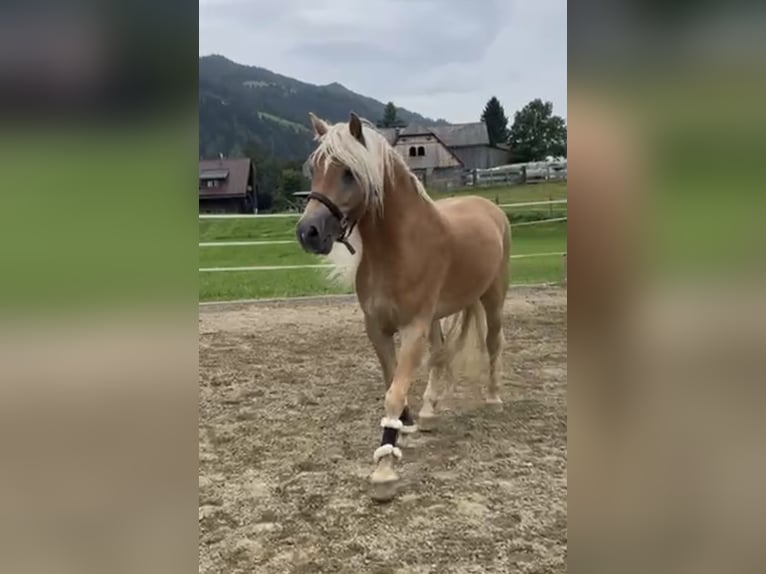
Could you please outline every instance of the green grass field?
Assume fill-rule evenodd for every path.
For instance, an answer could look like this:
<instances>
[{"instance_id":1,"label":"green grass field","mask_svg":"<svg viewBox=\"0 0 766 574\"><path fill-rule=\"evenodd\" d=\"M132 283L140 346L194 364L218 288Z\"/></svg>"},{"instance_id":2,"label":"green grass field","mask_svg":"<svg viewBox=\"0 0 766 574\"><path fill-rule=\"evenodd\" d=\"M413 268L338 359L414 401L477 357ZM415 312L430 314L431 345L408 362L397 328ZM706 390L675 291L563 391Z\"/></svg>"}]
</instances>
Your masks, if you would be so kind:
<instances>
[{"instance_id":1,"label":"green grass field","mask_svg":"<svg viewBox=\"0 0 766 574\"><path fill-rule=\"evenodd\" d=\"M450 192L437 194L440 197L445 197L469 194L482 196L501 204L505 203L526 202L562 199L567 199L566 182L543 182L534 184L522 185L489 187L469 188L464 188Z\"/></svg>"},{"instance_id":2,"label":"green grass field","mask_svg":"<svg viewBox=\"0 0 766 574\"><path fill-rule=\"evenodd\" d=\"M292 243L278 245L216 247L200 247L199 252L199 268L320 264L324 262L320 257L304 253L295 240L294 229L298 217L228 220L199 220L199 242L271 240L286 240ZM234 272L200 272L199 300L203 301L294 296L350 292L328 281L326 269L283 269ZM512 227L512 256L537 253L554 253L566 251L566 221L551 223ZM511 280L513 284L555 282L561 279L563 272L561 255L513 259L511 263ZM483 188L477 193L500 203L513 203L566 198L566 184L554 183L491 189ZM508 210L512 223L566 216L566 204L551 206L521 208Z\"/></svg>"}]
</instances>

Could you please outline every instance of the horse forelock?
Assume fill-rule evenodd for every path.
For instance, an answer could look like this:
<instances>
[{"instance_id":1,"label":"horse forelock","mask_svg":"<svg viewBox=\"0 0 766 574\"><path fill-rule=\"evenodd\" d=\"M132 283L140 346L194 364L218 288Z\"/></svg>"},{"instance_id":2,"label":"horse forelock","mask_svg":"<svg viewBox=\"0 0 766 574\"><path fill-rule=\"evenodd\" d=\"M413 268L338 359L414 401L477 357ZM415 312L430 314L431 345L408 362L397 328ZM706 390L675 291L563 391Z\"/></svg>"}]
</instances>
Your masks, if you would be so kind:
<instances>
[{"instance_id":1,"label":"horse forelock","mask_svg":"<svg viewBox=\"0 0 766 574\"><path fill-rule=\"evenodd\" d=\"M409 169L408 165L369 120L362 119L364 146L351 133L346 122L330 125L328 131L321 138L317 147L310 157L312 162L324 162L325 166L334 160L351 170L364 193L366 205L373 208L373 212L382 214L386 177L392 177L397 167L407 173L420 196L430 201L430 197L420 181Z\"/></svg>"}]
</instances>

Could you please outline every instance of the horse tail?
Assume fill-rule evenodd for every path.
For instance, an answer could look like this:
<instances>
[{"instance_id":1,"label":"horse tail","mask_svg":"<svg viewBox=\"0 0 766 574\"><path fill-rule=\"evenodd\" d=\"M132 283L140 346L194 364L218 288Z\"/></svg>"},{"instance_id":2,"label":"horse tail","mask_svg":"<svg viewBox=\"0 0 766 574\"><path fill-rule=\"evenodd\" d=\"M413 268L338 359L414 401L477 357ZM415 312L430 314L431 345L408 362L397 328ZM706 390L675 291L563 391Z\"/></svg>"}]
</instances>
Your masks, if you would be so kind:
<instances>
[{"instance_id":1,"label":"horse tail","mask_svg":"<svg viewBox=\"0 0 766 574\"><path fill-rule=\"evenodd\" d=\"M451 370L459 372L471 378L479 376L483 369L483 361L486 345L487 322L484 308L480 301L476 301L461 311L444 320L448 323L445 333L445 341L444 346Z\"/></svg>"}]
</instances>

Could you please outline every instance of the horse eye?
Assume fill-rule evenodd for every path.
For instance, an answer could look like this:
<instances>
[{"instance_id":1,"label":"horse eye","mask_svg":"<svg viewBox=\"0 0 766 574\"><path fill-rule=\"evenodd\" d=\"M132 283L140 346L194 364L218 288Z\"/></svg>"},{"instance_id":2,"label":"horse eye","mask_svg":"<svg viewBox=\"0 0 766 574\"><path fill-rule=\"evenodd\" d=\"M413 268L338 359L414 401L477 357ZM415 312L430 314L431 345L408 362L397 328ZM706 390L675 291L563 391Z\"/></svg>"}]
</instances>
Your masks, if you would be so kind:
<instances>
[{"instance_id":1,"label":"horse eye","mask_svg":"<svg viewBox=\"0 0 766 574\"><path fill-rule=\"evenodd\" d=\"M343 178L344 183L349 184L353 183L354 182L354 178L353 174L350 169L346 168L343 172L342 178Z\"/></svg>"}]
</instances>

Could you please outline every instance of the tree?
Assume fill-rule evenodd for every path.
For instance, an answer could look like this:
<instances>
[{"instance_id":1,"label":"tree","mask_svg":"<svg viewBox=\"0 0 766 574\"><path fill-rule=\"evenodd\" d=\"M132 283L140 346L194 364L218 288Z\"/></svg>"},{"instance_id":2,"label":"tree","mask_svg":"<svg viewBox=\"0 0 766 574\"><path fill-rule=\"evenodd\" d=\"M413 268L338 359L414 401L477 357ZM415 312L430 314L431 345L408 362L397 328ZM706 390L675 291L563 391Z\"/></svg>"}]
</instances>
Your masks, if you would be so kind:
<instances>
[{"instance_id":1,"label":"tree","mask_svg":"<svg viewBox=\"0 0 766 574\"><path fill-rule=\"evenodd\" d=\"M294 192L305 191L308 186L305 179L300 171L292 168L286 168L281 171L280 186L284 194L291 196Z\"/></svg>"},{"instance_id":2,"label":"tree","mask_svg":"<svg viewBox=\"0 0 766 574\"><path fill-rule=\"evenodd\" d=\"M397 123L397 113L396 108L393 102L388 102L385 107L384 112L383 118L381 123L383 127L394 127Z\"/></svg>"},{"instance_id":3,"label":"tree","mask_svg":"<svg viewBox=\"0 0 766 574\"><path fill-rule=\"evenodd\" d=\"M282 211L294 206L295 200L293 193L297 191L303 191L309 188L310 184L302 174L302 161L277 159L262 142L253 140L245 149L245 156L250 158L255 164L256 182L258 190L258 211Z\"/></svg>"},{"instance_id":4,"label":"tree","mask_svg":"<svg viewBox=\"0 0 766 574\"><path fill-rule=\"evenodd\" d=\"M536 98L515 114L514 121L510 131L509 141L513 163L519 163L544 160L548 156L567 156L567 128L563 118L553 115L553 104Z\"/></svg>"},{"instance_id":5,"label":"tree","mask_svg":"<svg viewBox=\"0 0 766 574\"><path fill-rule=\"evenodd\" d=\"M489 138L491 144L505 143L508 138L508 119L501 104L494 95L486 104L481 116L481 120L486 124Z\"/></svg>"},{"instance_id":6,"label":"tree","mask_svg":"<svg viewBox=\"0 0 766 574\"><path fill-rule=\"evenodd\" d=\"M398 118L396 106L393 102L388 102L384 109L384 114L382 119L376 122L376 127L383 128L402 127L406 125L406 122L404 122Z\"/></svg>"},{"instance_id":7,"label":"tree","mask_svg":"<svg viewBox=\"0 0 766 574\"><path fill-rule=\"evenodd\" d=\"M299 165L297 169L292 162L284 162L278 180L278 185L274 192L272 209L277 212L286 210L295 207L296 203L295 192L307 190L310 184L303 176Z\"/></svg>"}]
</instances>

